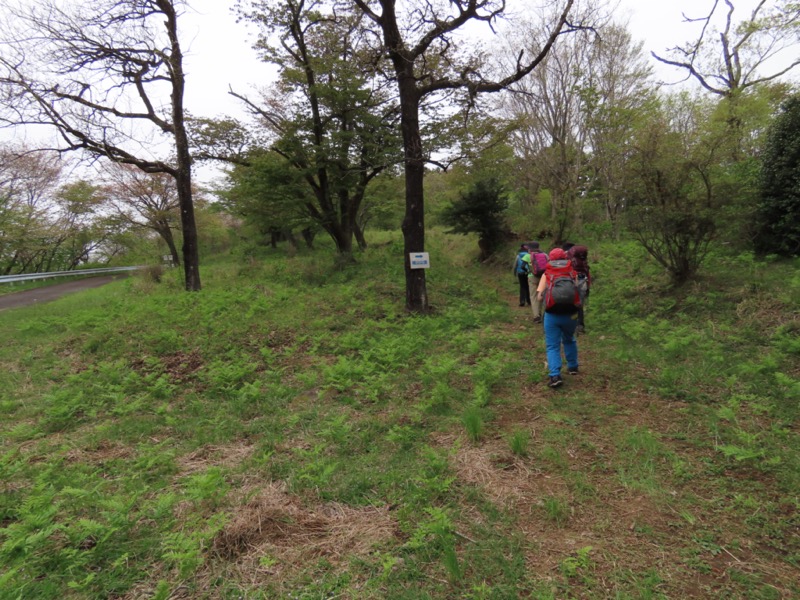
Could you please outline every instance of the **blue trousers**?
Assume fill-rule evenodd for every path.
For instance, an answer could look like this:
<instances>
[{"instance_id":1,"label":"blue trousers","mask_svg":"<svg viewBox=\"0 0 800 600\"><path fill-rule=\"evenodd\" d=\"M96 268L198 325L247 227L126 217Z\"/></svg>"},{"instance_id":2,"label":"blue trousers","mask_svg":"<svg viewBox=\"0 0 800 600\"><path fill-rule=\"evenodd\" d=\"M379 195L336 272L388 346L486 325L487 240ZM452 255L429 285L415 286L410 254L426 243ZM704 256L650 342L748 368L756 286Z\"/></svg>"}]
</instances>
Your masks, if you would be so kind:
<instances>
[{"instance_id":1,"label":"blue trousers","mask_svg":"<svg viewBox=\"0 0 800 600\"><path fill-rule=\"evenodd\" d=\"M559 375L562 367L561 349L562 343L568 368L578 368L578 348L575 333L578 322L577 314L570 315L560 314L553 314L545 312L544 319L544 332L548 367L550 376Z\"/></svg>"}]
</instances>

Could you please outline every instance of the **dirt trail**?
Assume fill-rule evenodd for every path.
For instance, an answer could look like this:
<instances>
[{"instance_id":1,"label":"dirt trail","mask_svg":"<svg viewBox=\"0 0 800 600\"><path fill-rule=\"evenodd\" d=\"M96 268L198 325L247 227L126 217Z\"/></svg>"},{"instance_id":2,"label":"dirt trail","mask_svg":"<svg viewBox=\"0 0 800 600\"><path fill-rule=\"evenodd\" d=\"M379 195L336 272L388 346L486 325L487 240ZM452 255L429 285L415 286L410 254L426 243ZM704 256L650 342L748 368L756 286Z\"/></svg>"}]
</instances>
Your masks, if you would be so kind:
<instances>
[{"instance_id":1,"label":"dirt trail","mask_svg":"<svg viewBox=\"0 0 800 600\"><path fill-rule=\"evenodd\" d=\"M563 563L582 549L592 549L586 568L593 582L584 588L575 576L569 582L574 597L612 597L621 589L650 585L653 597L699 598L748 597L743 585L731 581L731 573L746 573L781 597L791 598L797 569L782 558L783 542L742 522L739 515L718 502L720 483L708 475L709 465L719 466L717 453L707 446L692 442L704 435L702 422L689 415L687 403L661 397L646 386L635 385L636 376L619 379L613 375L617 369L602 331L592 329L592 312L587 312L588 335L578 336L581 374L553 391L546 384L545 353L541 325L534 324L530 307L518 307L515 288L487 280L507 302L514 316L505 328L529 331L527 351L532 355L534 378L521 390L521 402L495 407L493 423L496 433L475 444L463 443L454 458L454 467L464 481L482 485L490 498L517 515L516 527L538 546L527 558L528 568L555 582L563 577ZM651 459L652 474L648 480L647 461L636 457L646 449L625 446L636 435L653 438L659 450ZM529 431L531 446L527 457L512 456L506 437L511 431ZM754 470L745 472L739 468L738 476L765 483L769 479ZM561 522L556 522L546 509L547 503L565 508ZM720 552L702 545L711 535ZM622 572L630 573L632 584L619 581ZM620 475L626 475L632 484L621 482ZM445 446L452 447L452 440L443 440Z\"/></svg>"}]
</instances>

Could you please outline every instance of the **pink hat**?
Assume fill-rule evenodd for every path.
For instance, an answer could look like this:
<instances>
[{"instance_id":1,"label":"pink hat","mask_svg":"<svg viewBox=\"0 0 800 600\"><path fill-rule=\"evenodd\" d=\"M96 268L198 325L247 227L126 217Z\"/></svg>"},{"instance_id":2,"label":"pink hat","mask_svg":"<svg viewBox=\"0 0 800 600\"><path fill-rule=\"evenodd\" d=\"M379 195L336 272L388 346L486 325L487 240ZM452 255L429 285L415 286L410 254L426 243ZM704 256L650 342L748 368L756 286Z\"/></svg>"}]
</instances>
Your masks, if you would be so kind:
<instances>
[{"instance_id":1,"label":"pink hat","mask_svg":"<svg viewBox=\"0 0 800 600\"><path fill-rule=\"evenodd\" d=\"M556 248L550 251L549 258L551 261L556 260L562 260L567 259L567 254L562 248Z\"/></svg>"}]
</instances>

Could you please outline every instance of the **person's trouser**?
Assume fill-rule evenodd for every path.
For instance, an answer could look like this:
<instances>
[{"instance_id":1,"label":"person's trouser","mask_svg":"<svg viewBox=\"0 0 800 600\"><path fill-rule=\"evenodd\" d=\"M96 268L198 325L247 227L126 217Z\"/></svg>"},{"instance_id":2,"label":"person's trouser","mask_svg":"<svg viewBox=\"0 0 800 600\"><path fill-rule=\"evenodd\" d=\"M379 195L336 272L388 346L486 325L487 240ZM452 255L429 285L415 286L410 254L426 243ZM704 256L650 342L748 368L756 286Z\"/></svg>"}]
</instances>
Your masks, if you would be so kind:
<instances>
[{"instance_id":1,"label":"person's trouser","mask_svg":"<svg viewBox=\"0 0 800 600\"><path fill-rule=\"evenodd\" d=\"M537 300L537 290L541 277L541 276L530 275L528 278L529 293L531 300L531 305L534 319L537 319L541 317L542 311L542 302Z\"/></svg>"},{"instance_id":2,"label":"person's trouser","mask_svg":"<svg viewBox=\"0 0 800 600\"><path fill-rule=\"evenodd\" d=\"M520 306L526 305L531 303L531 297L529 289L528 278L527 274L518 274L519 286L519 302Z\"/></svg>"},{"instance_id":3,"label":"person's trouser","mask_svg":"<svg viewBox=\"0 0 800 600\"><path fill-rule=\"evenodd\" d=\"M562 343L568 368L578 368L578 348L575 333L577 322L577 314L571 315L544 313L544 331L548 369L550 376L559 375L562 367L561 349Z\"/></svg>"},{"instance_id":4,"label":"person's trouser","mask_svg":"<svg viewBox=\"0 0 800 600\"><path fill-rule=\"evenodd\" d=\"M584 315L588 300L589 292L588 280L585 274L578 274L578 289L581 301L581 305L578 312L578 324L581 328L585 327Z\"/></svg>"}]
</instances>

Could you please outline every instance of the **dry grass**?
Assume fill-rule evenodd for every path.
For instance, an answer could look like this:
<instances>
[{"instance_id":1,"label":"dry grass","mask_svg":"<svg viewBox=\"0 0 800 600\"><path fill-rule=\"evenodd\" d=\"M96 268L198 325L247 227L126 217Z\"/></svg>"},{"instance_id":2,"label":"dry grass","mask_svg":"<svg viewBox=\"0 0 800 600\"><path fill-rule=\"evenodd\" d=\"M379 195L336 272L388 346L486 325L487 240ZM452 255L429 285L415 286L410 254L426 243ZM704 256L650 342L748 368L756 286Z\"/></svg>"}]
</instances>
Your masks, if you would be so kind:
<instances>
[{"instance_id":1,"label":"dry grass","mask_svg":"<svg viewBox=\"0 0 800 600\"><path fill-rule=\"evenodd\" d=\"M242 492L243 498L249 498L235 510L227 524L214 539L210 550L211 554L219 558L236 580L255 586L290 578L317 560L322 559L337 568L344 568L353 557L366 557L378 546L396 537L397 523L386 507L350 507L337 503L306 504L300 497L288 493L283 483L270 483L262 487Z\"/></svg>"},{"instance_id":2,"label":"dry grass","mask_svg":"<svg viewBox=\"0 0 800 600\"><path fill-rule=\"evenodd\" d=\"M77 448L73 448L69 450L64 454L64 458L70 462L77 462L93 464L103 464L112 460L131 459L135 454L132 448L110 440L101 440L95 447Z\"/></svg>"},{"instance_id":3,"label":"dry grass","mask_svg":"<svg viewBox=\"0 0 800 600\"><path fill-rule=\"evenodd\" d=\"M211 467L220 467L235 468L244 462L253 454L255 447L246 443L216 446L212 445L204 446L195 451L181 457L176 460L181 476L189 475L206 471Z\"/></svg>"}]
</instances>

